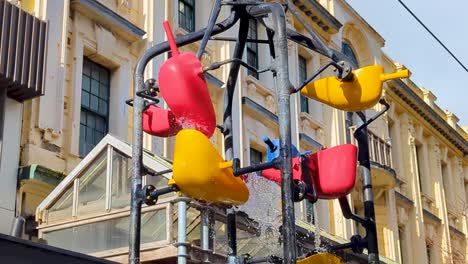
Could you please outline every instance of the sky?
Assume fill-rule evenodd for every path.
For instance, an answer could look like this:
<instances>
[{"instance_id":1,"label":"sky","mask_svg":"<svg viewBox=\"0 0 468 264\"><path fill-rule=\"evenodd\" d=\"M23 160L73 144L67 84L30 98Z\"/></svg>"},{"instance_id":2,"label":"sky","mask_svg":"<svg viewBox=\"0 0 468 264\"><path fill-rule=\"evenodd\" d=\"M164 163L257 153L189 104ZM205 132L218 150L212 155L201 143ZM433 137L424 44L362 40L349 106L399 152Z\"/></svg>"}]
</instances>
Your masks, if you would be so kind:
<instances>
[{"instance_id":1,"label":"sky","mask_svg":"<svg viewBox=\"0 0 468 264\"><path fill-rule=\"evenodd\" d=\"M440 108L454 113L461 120L457 123L461 126L468 126L468 74L443 48L404 8L397 0L346 0L385 40L384 52L394 60L406 66L412 73L411 80L419 86L432 91L437 98L436 103ZM468 0L463 0L402 0L419 18L458 58L468 68Z\"/></svg>"}]
</instances>

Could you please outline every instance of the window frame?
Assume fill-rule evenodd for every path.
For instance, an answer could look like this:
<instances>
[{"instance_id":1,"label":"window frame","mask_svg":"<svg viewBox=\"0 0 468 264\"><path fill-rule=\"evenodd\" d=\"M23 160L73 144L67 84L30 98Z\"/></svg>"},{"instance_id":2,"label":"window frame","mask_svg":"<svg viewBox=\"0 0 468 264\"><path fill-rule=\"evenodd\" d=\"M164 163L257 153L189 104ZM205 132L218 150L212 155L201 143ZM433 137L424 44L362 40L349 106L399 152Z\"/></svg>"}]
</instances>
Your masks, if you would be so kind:
<instances>
[{"instance_id":1,"label":"window frame","mask_svg":"<svg viewBox=\"0 0 468 264\"><path fill-rule=\"evenodd\" d=\"M110 102L111 72L108 68L85 57L83 59L82 83L81 87L80 110L79 156L82 158L88 154L92 150L87 148L87 144L96 146L99 141L102 140L109 131L110 111ZM92 108L92 99L96 97L97 106L97 110ZM91 127L88 122L88 117L91 116L94 120L94 125ZM92 141L87 141L88 133L88 129L90 129L92 134ZM100 128L97 127L97 120L100 119L102 123ZM106 104L102 110L100 107L101 101ZM93 84L97 83L97 92L94 91ZM100 139L96 141L96 134L98 133L103 135L99 135ZM83 81L87 78L89 80L87 84ZM85 99L87 96L88 104L85 103ZM95 71L97 72L98 76L94 76ZM88 86L88 90L86 89L86 85ZM89 69L84 69L89 66ZM100 112L105 110L105 113ZM100 78L102 74L104 77Z\"/></svg>"},{"instance_id":2,"label":"window frame","mask_svg":"<svg viewBox=\"0 0 468 264\"><path fill-rule=\"evenodd\" d=\"M251 147L249 149L249 163L252 167L252 165L257 165L261 163L263 163L264 157L264 152L263 152L255 148ZM261 175L261 171L257 171L256 173L257 175ZM259 161L258 159L258 154L260 157ZM253 157L256 157L254 160Z\"/></svg>"},{"instance_id":3,"label":"window frame","mask_svg":"<svg viewBox=\"0 0 468 264\"><path fill-rule=\"evenodd\" d=\"M246 45L246 54L247 64L257 69L259 68L259 58L258 43L254 42L247 42ZM258 27L257 20L255 19L250 19L249 21L248 38L253 39L258 39ZM249 69L247 69L247 74L256 78L257 79L259 79L259 73L253 71Z\"/></svg>"},{"instance_id":4,"label":"window frame","mask_svg":"<svg viewBox=\"0 0 468 264\"><path fill-rule=\"evenodd\" d=\"M195 0L178 0L178 21L179 27L189 32L194 32L195 30L195 23L196 19L195 15ZM187 19L187 18L186 12L191 11L192 16L190 20ZM184 11L182 13L181 10L181 3L184 7ZM183 14L184 19L184 23L182 23L182 18L181 14Z\"/></svg>"},{"instance_id":5,"label":"window frame","mask_svg":"<svg viewBox=\"0 0 468 264\"><path fill-rule=\"evenodd\" d=\"M298 74L299 86L307 80L307 59L299 54L298 57ZM301 112L310 113L309 100L307 97L299 93L300 95L300 110Z\"/></svg>"}]
</instances>

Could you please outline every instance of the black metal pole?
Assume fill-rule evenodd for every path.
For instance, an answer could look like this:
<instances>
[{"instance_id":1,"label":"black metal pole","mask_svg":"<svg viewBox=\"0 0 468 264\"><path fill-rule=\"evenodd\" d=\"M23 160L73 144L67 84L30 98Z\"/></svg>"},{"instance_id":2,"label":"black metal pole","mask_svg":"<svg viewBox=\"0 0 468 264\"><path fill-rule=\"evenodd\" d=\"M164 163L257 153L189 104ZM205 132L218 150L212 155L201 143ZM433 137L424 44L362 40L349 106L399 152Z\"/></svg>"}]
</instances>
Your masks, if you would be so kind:
<instances>
[{"instance_id":1,"label":"black metal pole","mask_svg":"<svg viewBox=\"0 0 468 264\"><path fill-rule=\"evenodd\" d=\"M245 48L249 25L249 21L246 13L242 11L239 28L238 36L234 50L233 59L237 59L231 65L226 87L223 122L223 130L225 150L225 160L231 160L234 158L233 145L232 108L233 98L240 68L240 64L238 60L241 60L244 52ZM228 263L233 264L237 263L237 242L236 213L234 209L230 208L227 211L227 230L226 228L228 243Z\"/></svg>"},{"instance_id":2,"label":"black metal pole","mask_svg":"<svg viewBox=\"0 0 468 264\"><path fill-rule=\"evenodd\" d=\"M144 107L144 99L137 94L144 89L144 71L146 66L151 59L165 52L169 51L169 45L167 41L156 45L146 50L140 58L136 66L134 76L133 118L132 156L133 171L130 215L129 246L129 263L134 264L140 263L139 255L140 251L140 240L141 212L142 198L140 194L142 187L142 173L143 145L142 114ZM237 13L234 8L230 16L223 21L215 25L212 32L212 36L227 30L235 24L239 18ZM200 40L204 35L205 29L182 36L176 39L177 45L182 46Z\"/></svg>"},{"instance_id":3,"label":"black metal pole","mask_svg":"<svg viewBox=\"0 0 468 264\"><path fill-rule=\"evenodd\" d=\"M210 39L213 29L214 26L219 15L221 8L221 0L215 0L209 19L204 36L203 37L196 55L200 60L203 54L209 39Z\"/></svg>"},{"instance_id":4,"label":"black metal pole","mask_svg":"<svg viewBox=\"0 0 468 264\"><path fill-rule=\"evenodd\" d=\"M282 209L282 231L284 262L286 264L296 264L296 258L295 216L294 209L293 192L292 169L291 159L292 155L290 103L290 94L292 91L292 86L289 80L288 53L286 29L286 22L285 13L281 4L277 3L271 3L248 7L248 12L252 15L257 17L271 13L275 32L274 38L275 56L274 65L276 72L276 82L275 80L277 94L280 142L280 164L282 179L281 187Z\"/></svg>"},{"instance_id":5,"label":"black metal pole","mask_svg":"<svg viewBox=\"0 0 468 264\"><path fill-rule=\"evenodd\" d=\"M379 258L377 234L375 218L374 201L372 189L372 183L370 169L370 161L368 141L368 131L367 126L363 126L355 135L358 143L358 158L361 175L361 180L363 188L364 212L364 216L366 220L364 226L366 230L366 236L368 255L368 263L374 264L379 263ZM357 113L363 124L366 124L366 116L362 111Z\"/></svg>"}]
</instances>

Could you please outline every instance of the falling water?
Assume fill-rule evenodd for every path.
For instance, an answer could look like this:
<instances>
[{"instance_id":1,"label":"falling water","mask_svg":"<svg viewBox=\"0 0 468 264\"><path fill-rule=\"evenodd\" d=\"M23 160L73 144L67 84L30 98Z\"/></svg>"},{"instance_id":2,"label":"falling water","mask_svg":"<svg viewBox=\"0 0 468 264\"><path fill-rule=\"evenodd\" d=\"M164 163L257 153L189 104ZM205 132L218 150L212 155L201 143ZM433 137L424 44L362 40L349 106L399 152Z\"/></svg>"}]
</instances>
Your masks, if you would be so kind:
<instances>
[{"instance_id":1,"label":"falling water","mask_svg":"<svg viewBox=\"0 0 468 264\"><path fill-rule=\"evenodd\" d=\"M319 221L318 212L318 208L317 203L315 203L312 205L313 211L313 216L315 229L314 240L314 247L317 252L319 252L323 251L323 248L321 248L321 239L320 230L321 232Z\"/></svg>"},{"instance_id":2,"label":"falling water","mask_svg":"<svg viewBox=\"0 0 468 264\"><path fill-rule=\"evenodd\" d=\"M248 202L237 209L247 214L255 223L260 232L260 237L258 237L257 241L264 246L265 251L260 253L265 256L272 255L281 256L282 252L279 242L280 235L279 230L279 226L281 225L280 192L279 186L277 184L257 175L256 173L252 173L247 176L246 181L247 186L250 192L250 196Z\"/></svg>"}]
</instances>

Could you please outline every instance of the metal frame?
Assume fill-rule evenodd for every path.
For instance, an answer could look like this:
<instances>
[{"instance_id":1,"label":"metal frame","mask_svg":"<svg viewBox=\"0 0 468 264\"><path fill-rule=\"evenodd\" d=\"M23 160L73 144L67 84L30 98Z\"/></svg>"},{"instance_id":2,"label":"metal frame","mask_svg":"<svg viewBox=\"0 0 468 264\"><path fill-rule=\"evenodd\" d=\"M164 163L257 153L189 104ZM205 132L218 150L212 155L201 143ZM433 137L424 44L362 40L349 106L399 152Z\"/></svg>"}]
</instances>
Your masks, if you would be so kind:
<instances>
[{"instance_id":1,"label":"metal frame","mask_svg":"<svg viewBox=\"0 0 468 264\"><path fill-rule=\"evenodd\" d=\"M301 87L294 88L291 84L289 79L287 39L330 58L331 62L319 70L319 73L329 66L334 66L337 70L337 77L343 79L352 77L350 59L343 54L327 47L292 4L269 3L249 0L227 1L217 0L214 5L206 28L198 31L187 34L176 39L176 45L181 46L202 40L197 56L201 57L209 39L216 35L229 29L239 21L239 30L232 60L227 61L231 66L226 85L222 131L224 136L225 154L225 160L233 160L232 107L233 96L240 68L242 56L247 42L255 42L265 44L265 40L256 41L246 38L250 19L255 18L267 29L268 43L270 50L270 54L274 61L269 70L273 71L277 94L280 146L280 154L274 165L281 170L282 179L281 188L282 210L282 237L284 257L282 263L292 264L296 262L296 243L295 220L291 159L291 133L290 94L299 91ZM162 42L146 50L140 58L135 68L133 106L133 146L132 150L133 164L132 190L131 199L129 250L129 263L139 263L141 209L143 200L142 185L143 132L142 127L142 113L145 107L144 100L139 94L144 88L144 69L151 59L169 50L168 42ZM361 163L362 179L365 184L365 225L367 235L364 242L357 237L349 243L336 247L336 250L351 247L358 244L368 248L369 256L369 263L378 263L378 256L376 232L369 164L365 162L368 154L367 136L362 139L358 138L359 143L359 159ZM227 209L227 230L229 251L228 256L228 263L234 263L245 262L237 254L236 231L236 215L232 209ZM293 30L286 28L285 5L305 27L311 38L305 36ZM186 234L185 226L179 223L180 231L178 243L179 251L179 263L186 263L187 248L185 238ZM231 6L231 15L220 23L215 24L222 4ZM273 22L268 26L262 19L270 14ZM181 200L179 204L181 214L185 212L182 207L186 202ZM258 260L250 259L248 263L257 263ZM262 261L279 260L272 257ZM237 171L243 170L237 166ZM362 130L364 135L367 128ZM187 215L181 215L182 219ZM308 83L313 79L309 78ZM251 167L247 169L256 169Z\"/></svg>"}]
</instances>

